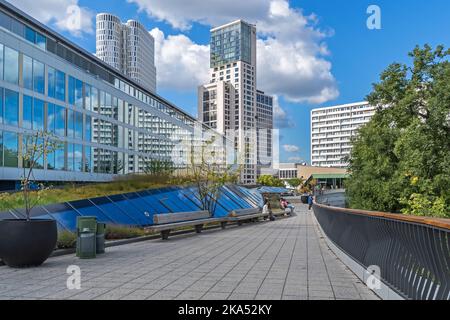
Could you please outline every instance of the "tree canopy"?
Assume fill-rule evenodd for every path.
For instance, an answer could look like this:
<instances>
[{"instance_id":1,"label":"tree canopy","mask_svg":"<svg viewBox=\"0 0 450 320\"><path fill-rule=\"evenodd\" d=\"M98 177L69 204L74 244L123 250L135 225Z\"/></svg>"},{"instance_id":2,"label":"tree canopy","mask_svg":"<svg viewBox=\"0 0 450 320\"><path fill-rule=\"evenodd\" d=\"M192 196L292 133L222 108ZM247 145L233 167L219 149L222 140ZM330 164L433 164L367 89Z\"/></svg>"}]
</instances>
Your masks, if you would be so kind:
<instances>
[{"instance_id":1,"label":"tree canopy","mask_svg":"<svg viewBox=\"0 0 450 320\"><path fill-rule=\"evenodd\" d=\"M450 50L445 50L443 46L438 46L435 50L426 44L423 48L417 46L409 55L412 59L411 66L398 63L391 64L381 75L379 83L374 84L372 93L368 94L367 101L377 109L369 123L360 128L358 133L352 142L353 146L349 161L350 177L347 181L346 186L350 206L355 208L393 212L426 216L450 217L450 64L449 60Z\"/></svg>"},{"instance_id":2,"label":"tree canopy","mask_svg":"<svg viewBox=\"0 0 450 320\"><path fill-rule=\"evenodd\" d=\"M302 184L303 182L303 180L299 178L292 178L287 180L288 184L294 188L296 188Z\"/></svg>"},{"instance_id":3,"label":"tree canopy","mask_svg":"<svg viewBox=\"0 0 450 320\"><path fill-rule=\"evenodd\" d=\"M280 179L270 175L262 175L258 177L257 182L259 184L264 186L277 187L283 187L285 186L283 181Z\"/></svg>"}]
</instances>

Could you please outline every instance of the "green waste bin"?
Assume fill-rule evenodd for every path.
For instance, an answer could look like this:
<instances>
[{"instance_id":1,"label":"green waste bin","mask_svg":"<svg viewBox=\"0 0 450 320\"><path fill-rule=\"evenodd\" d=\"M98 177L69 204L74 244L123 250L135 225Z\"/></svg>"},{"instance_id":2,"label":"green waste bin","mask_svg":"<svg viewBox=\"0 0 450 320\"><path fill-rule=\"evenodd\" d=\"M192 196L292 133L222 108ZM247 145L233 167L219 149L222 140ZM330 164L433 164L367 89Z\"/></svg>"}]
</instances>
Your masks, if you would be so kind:
<instances>
[{"instance_id":1,"label":"green waste bin","mask_svg":"<svg viewBox=\"0 0 450 320\"><path fill-rule=\"evenodd\" d=\"M105 234L106 224L104 223L97 223L96 240L96 253L99 254L105 253Z\"/></svg>"},{"instance_id":2,"label":"green waste bin","mask_svg":"<svg viewBox=\"0 0 450 320\"><path fill-rule=\"evenodd\" d=\"M84 259L95 258L96 256L96 242L97 224L96 217L84 216L82 217L77 217L77 238L76 255L80 258Z\"/></svg>"}]
</instances>

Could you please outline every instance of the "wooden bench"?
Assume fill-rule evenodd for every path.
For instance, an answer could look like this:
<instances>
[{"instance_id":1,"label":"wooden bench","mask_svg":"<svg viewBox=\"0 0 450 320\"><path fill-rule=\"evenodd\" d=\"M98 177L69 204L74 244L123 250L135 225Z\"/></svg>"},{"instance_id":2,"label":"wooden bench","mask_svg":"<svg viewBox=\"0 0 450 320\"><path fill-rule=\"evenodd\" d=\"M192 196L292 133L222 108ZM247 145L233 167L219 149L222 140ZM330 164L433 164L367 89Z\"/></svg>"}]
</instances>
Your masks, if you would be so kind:
<instances>
[{"instance_id":1,"label":"wooden bench","mask_svg":"<svg viewBox=\"0 0 450 320\"><path fill-rule=\"evenodd\" d=\"M281 216L285 215L290 216L295 212L295 210L291 210L291 208L287 208L283 209L280 209L280 211L273 212L273 216L278 217L276 216Z\"/></svg>"},{"instance_id":2,"label":"wooden bench","mask_svg":"<svg viewBox=\"0 0 450 320\"><path fill-rule=\"evenodd\" d=\"M169 236L171 230L181 227L190 226L194 226L197 233L201 232L204 224L214 222L221 222L224 218L211 218L209 211L195 211L191 212L168 213L164 214L155 214L153 217L153 225L145 229L147 229L161 232L161 236L163 240L167 240Z\"/></svg>"},{"instance_id":3,"label":"wooden bench","mask_svg":"<svg viewBox=\"0 0 450 320\"><path fill-rule=\"evenodd\" d=\"M259 207L255 208L248 208L244 209L232 210L228 216L227 215L226 220L221 222L221 226L224 230L225 227L227 222L237 222L239 226L240 224L241 226L244 221L257 221L259 218L264 217L269 215L267 214L263 214L260 209Z\"/></svg>"}]
</instances>

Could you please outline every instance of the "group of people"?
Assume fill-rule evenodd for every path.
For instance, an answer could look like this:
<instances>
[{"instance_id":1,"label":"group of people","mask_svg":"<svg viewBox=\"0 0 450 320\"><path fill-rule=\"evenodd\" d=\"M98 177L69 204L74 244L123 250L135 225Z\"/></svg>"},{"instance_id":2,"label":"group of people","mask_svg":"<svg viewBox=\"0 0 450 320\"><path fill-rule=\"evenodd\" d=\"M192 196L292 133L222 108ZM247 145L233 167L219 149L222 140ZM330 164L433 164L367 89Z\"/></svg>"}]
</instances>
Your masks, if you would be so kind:
<instances>
[{"instance_id":1,"label":"group of people","mask_svg":"<svg viewBox=\"0 0 450 320\"><path fill-rule=\"evenodd\" d=\"M294 212L295 207L289 203L286 199L282 198L280 198L280 208L286 212L290 215Z\"/></svg>"},{"instance_id":2,"label":"group of people","mask_svg":"<svg viewBox=\"0 0 450 320\"><path fill-rule=\"evenodd\" d=\"M280 198L280 208L285 211L288 215L292 215L294 213L295 207L291 204L284 198ZM270 202L268 198L264 198L264 204L263 208L262 213L269 216L269 218L272 222L275 218L272 212ZM307 200L308 204L308 209L311 210L313 203L313 197L310 193Z\"/></svg>"}]
</instances>

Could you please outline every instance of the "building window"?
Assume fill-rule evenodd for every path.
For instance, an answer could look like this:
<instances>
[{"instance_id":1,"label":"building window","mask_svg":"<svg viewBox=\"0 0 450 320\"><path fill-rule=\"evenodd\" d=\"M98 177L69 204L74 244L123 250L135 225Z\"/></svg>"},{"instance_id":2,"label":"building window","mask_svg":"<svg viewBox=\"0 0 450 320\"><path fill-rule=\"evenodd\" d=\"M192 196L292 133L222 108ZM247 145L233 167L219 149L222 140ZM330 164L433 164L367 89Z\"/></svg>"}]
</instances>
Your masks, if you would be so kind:
<instances>
[{"instance_id":1,"label":"building window","mask_svg":"<svg viewBox=\"0 0 450 320\"><path fill-rule=\"evenodd\" d=\"M92 168L93 168L92 164L91 151L91 147L87 146L85 146L84 149L84 172L92 172Z\"/></svg>"},{"instance_id":2,"label":"building window","mask_svg":"<svg viewBox=\"0 0 450 320\"><path fill-rule=\"evenodd\" d=\"M67 112L67 136L70 138L74 138L75 119L74 112L74 111L69 109Z\"/></svg>"},{"instance_id":3,"label":"building window","mask_svg":"<svg viewBox=\"0 0 450 320\"><path fill-rule=\"evenodd\" d=\"M4 80L9 83L18 84L18 82L19 76L18 78L19 70L19 55L18 51L12 49L5 46L4 49Z\"/></svg>"},{"instance_id":4,"label":"building window","mask_svg":"<svg viewBox=\"0 0 450 320\"><path fill-rule=\"evenodd\" d=\"M35 43L36 39L36 32L32 29L28 27L26 27L25 30L25 39L33 43Z\"/></svg>"},{"instance_id":5,"label":"building window","mask_svg":"<svg viewBox=\"0 0 450 320\"><path fill-rule=\"evenodd\" d=\"M74 171L74 145L72 144L67 144L67 170L70 171Z\"/></svg>"},{"instance_id":6,"label":"building window","mask_svg":"<svg viewBox=\"0 0 450 320\"><path fill-rule=\"evenodd\" d=\"M37 99L33 99L33 130L38 130L43 131L44 129L44 101Z\"/></svg>"},{"instance_id":7,"label":"building window","mask_svg":"<svg viewBox=\"0 0 450 320\"><path fill-rule=\"evenodd\" d=\"M83 137L83 114L78 112L74 112L74 131L75 135L74 137L81 140Z\"/></svg>"},{"instance_id":8,"label":"building window","mask_svg":"<svg viewBox=\"0 0 450 320\"><path fill-rule=\"evenodd\" d=\"M45 71L44 64L36 60L33 60L33 90L39 93L44 94L45 86Z\"/></svg>"},{"instance_id":9,"label":"building window","mask_svg":"<svg viewBox=\"0 0 450 320\"><path fill-rule=\"evenodd\" d=\"M65 148L63 144L62 147L55 150L54 155L54 166L55 170L65 170Z\"/></svg>"},{"instance_id":10,"label":"building window","mask_svg":"<svg viewBox=\"0 0 450 320\"><path fill-rule=\"evenodd\" d=\"M18 126L18 120L19 98L19 94L16 92L6 89L5 90L5 98L4 119L4 123L8 125L14 126Z\"/></svg>"},{"instance_id":11,"label":"building window","mask_svg":"<svg viewBox=\"0 0 450 320\"><path fill-rule=\"evenodd\" d=\"M23 77L22 75L23 81L23 87L29 89L29 90L33 90L33 59L25 55L23 55L23 73L22 71Z\"/></svg>"},{"instance_id":12,"label":"building window","mask_svg":"<svg viewBox=\"0 0 450 320\"><path fill-rule=\"evenodd\" d=\"M24 95L23 98L23 114L22 127L26 129L32 129L32 97Z\"/></svg>"},{"instance_id":13,"label":"building window","mask_svg":"<svg viewBox=\"0 0 450 320\"><path fill-rule=\"evenodd\" d=\"M62 72L53 68L49 67L48 70L48 96L62 101L65 101L65 73Z\"/></svg>"},{"instance_id":14,"label":"building window","mask_svg":"<svg viewBox=\"0 0 450 320\"><path fill-rule=\"evenodd\" d=\"M66 111L65 113L66 108L64 107L48 103L47 118L47 130L52 133L58 136L63 137L65 136L65 130L66 126L65 123L66 115Z\"/></svg>"},{"instance_id":15,"label":"building window","mask_svg":"<svg viewBox=\"0 0 450 320\"><path fill-rule=\"evenodd\" d=\"M69 90L68 94L69 98L69 103L79 108L83 108L83 96L82 91L83 85L82 81L79 80L70 76L69 77L68 90Z\"/></svg>"},{"instance_id":16,"label":"building window","mask_svg":"<svg viewBox=\"0 0 450 320\"><path fill-rule=\"evenodd\" d=\"M7 132L3 132L3 148L4 160L3 165L6 167L18 167L18 137L17 133Z\"/></svg>"},{"instance_id":17,"label":"building window","mask_svg":"<svg viewBox=\"0 0 450 320\"><path fill-rule=\"evenodd\" d=\"M86 115L85 122L85 141L86 141L90 142L92 138L92 117L88 115Z\"/></svg>"},{"instance_id":18,"label":"building window","mask_svg":"<svg viewBox=\"0 0 450 320\"><path fill-rule=\"evenodd\" d=\"M24 95L23 98L23 112L22 127L26 129L30 129L42 131L44 130L44 101L37 99L33 99L32 97Z\"/></svg>"},{"instance_id":19,"label":"building window","mask_svg":"<svg viewBox=\"0 0 450 320\"><path fill-rule=\"evenodd\" d=\"M82 145L76 144L74 146L73 156L74 154L74 171L79 172L83 171L83 170L82 151L83 147Z\"/></svg>"}]
</instances>

